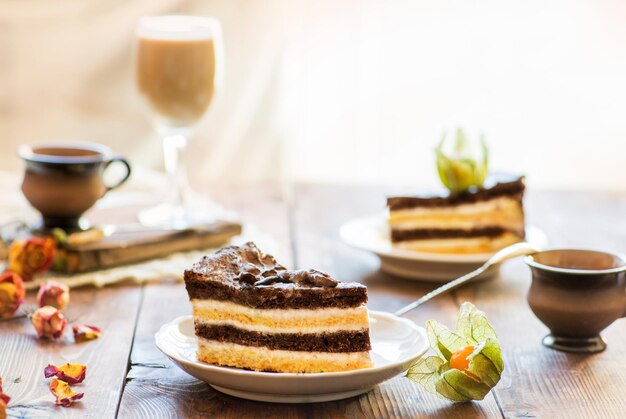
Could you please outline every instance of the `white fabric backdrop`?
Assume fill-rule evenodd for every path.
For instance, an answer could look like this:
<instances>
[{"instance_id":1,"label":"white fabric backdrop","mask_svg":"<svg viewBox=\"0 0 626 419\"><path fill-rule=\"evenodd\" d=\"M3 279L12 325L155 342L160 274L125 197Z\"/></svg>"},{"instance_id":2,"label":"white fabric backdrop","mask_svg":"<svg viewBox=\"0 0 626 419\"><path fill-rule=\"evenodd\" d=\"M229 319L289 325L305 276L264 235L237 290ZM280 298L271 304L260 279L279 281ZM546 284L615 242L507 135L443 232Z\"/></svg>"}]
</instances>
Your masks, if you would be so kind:
<instances>
[{"instance_id":1,"label":"white fabric backdrop","mask_svg":"<svg viewBox=\"0 0 626 419\"><path fill-rule=\"evenodd\" d=\"M337 182L399 182L425 186L437 185L432 150L443 129L459 124L484 130L491 145L493 167L527 173L530 185L541 187L625 188L626 178L623 162L626 152L626 24L626 3L616 0L530 1L318 0L140 0L136 1L0 0L0 170L21 167L13 152L19 143L41 140L74 138L103 142L131 158L136 165L160 166L160 146L140 108L131 80L131 43L135 21L144 14L191 13L216 15L223 23L226 46L225 87L189 147L192 182L251 181L280 178L284 172L291 179ZM284 168L282 156L291 156Z\"/></svg>"}]
</instances>

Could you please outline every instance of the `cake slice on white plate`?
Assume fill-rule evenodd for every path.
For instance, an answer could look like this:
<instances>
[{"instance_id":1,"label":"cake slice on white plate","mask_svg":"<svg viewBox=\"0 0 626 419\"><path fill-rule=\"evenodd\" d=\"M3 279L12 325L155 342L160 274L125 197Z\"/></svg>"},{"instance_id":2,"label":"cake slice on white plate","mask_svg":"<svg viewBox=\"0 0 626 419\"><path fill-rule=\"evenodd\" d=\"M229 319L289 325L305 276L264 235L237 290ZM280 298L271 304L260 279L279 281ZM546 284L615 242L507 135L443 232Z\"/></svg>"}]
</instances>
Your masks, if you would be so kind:
<instances>
[{"instance_id":1,"label":"cake slice on white plate","mask_svg":"<svg viewBox=\"0 0 626 419\"><path fill-rule=\"evenodd\" d=\"M466 254L477 253L490 253L525 239L525 226L523 204L523 196L525 188L524 178L520 176L497 175L487 179L482 186L475 186L461 192L450 192L440 195L410 196L395 196L387 199L392 246L401 249L424 252Z\"/></svg>"},{"instance_id":2,"label":"cake slice on white plate","mask_svg":"<svg viewBox=\"0 0 626 419\"><path fill-rule=\"evenodd\" d=\"M273 256L261 252L252 242L241 246L230 246L204 257L183 275L192 306L196 335L198 339L197 359L207 363L261 371L304 373L343 371L371 367L369 325L366 287L360 284L340 282L317 270L289 270L276 262Z\"/></svg>"}]
</instances>

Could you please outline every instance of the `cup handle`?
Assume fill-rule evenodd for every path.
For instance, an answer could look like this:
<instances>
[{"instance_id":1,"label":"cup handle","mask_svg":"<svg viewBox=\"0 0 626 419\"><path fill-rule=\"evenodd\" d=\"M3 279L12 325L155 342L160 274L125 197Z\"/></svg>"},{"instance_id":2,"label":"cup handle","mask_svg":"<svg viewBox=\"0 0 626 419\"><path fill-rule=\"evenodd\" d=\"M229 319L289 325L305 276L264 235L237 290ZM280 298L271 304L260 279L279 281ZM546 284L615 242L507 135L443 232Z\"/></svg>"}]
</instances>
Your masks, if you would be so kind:
<instances>
[{"instance_id":1,"label":"cup handle","mask_svg":"<svg viewBox=\"0 0 626 419\"><path fill-rule=\"evenodd\" d=\"M108 167L112 164L116 162L120 162L124 165L126 169L126 173L124 177L114 185L110 186L105 186L106 190L105 193L117 188L127 181L130 176L132 171L130 165L126 159L120 156L115 156L105 162L104 170L106 171Z\"/></svg>"}]
</instances>

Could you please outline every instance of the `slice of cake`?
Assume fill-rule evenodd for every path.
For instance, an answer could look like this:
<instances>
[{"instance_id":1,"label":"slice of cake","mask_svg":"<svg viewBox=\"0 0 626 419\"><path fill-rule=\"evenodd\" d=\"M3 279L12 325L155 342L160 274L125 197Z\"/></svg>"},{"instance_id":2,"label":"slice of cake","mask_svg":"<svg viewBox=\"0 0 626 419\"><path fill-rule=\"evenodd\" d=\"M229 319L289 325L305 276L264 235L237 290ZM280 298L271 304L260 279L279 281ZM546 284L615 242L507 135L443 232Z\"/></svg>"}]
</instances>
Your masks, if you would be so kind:
<instances>
[{"instance_id":1,"label":"slice of cake","mask_svg":"<svg viewBox=\"0 0 626 419\"><path fill-rule=\"evenodd\" d=\"M499 175L488 179L482 187L474 187L462 192L451 192L446 195L436 196L412 196L390 197L387 202L392 245L397 248L416 251L443 253L491 253L511 244L524 240L525 234L523 205L522 200L525 187L523 177Z\"/></svg>"},{"instance_id":2,"label":"slice of cake","mask_svg":"<svg viewBox=\"0 0 626 419\"><path fill-rule=\"evenodd\" d=\"M252 242L239 247L231 245L203 258L184 274L185 285L192 305L196 335L198 339L198 359L207 363L263 371L306 373L340 371L371 367L368 313L365 304L367 300L367 287L357 283L342 283L317 270L289 270L280 264L270 255L262 253Z\"/></svg>"}]
</instances>

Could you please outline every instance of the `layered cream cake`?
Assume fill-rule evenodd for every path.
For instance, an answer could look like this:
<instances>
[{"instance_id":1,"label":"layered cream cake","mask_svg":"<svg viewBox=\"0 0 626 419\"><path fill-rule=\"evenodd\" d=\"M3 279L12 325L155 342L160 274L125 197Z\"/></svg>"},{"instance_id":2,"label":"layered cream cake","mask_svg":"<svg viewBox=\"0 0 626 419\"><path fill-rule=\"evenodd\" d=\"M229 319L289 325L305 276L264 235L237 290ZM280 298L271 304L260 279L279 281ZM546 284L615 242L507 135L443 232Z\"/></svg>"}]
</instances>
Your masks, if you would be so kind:
<instances>
[{"instance_id":1,"label":"layered cream cake","mask_svg":"<svg viewBox=\"0 0 626 419\"><path fill-rule=\"evenodd\" d=\"M342 283L317 270L289 270L280 264L270 255L262 253L252 242L239 247L231 245L203 258L183 275L192 306L196 335L198 339L197 359L207 363L263 371L306 373L340 371L372 367L370 355L369 321L366 307L367 293L365 286L357 283Z\"/></svg>"},{"instance_id":2,"label":"layered cream cake","mask_svg":"<svg viewBox=\"0 0 626 419\"><path fill-rule=\"evenodd\" d=\"M525 187L523 177L499 175L488 179L482 187L474 187L466 191L437 196L401 196L388 198L387 202L392 245L397 248L415 251L442 253L490 253L517 242L524 240L525 234L523 205L522 200Z\"/></svg>"}]
</instances>

